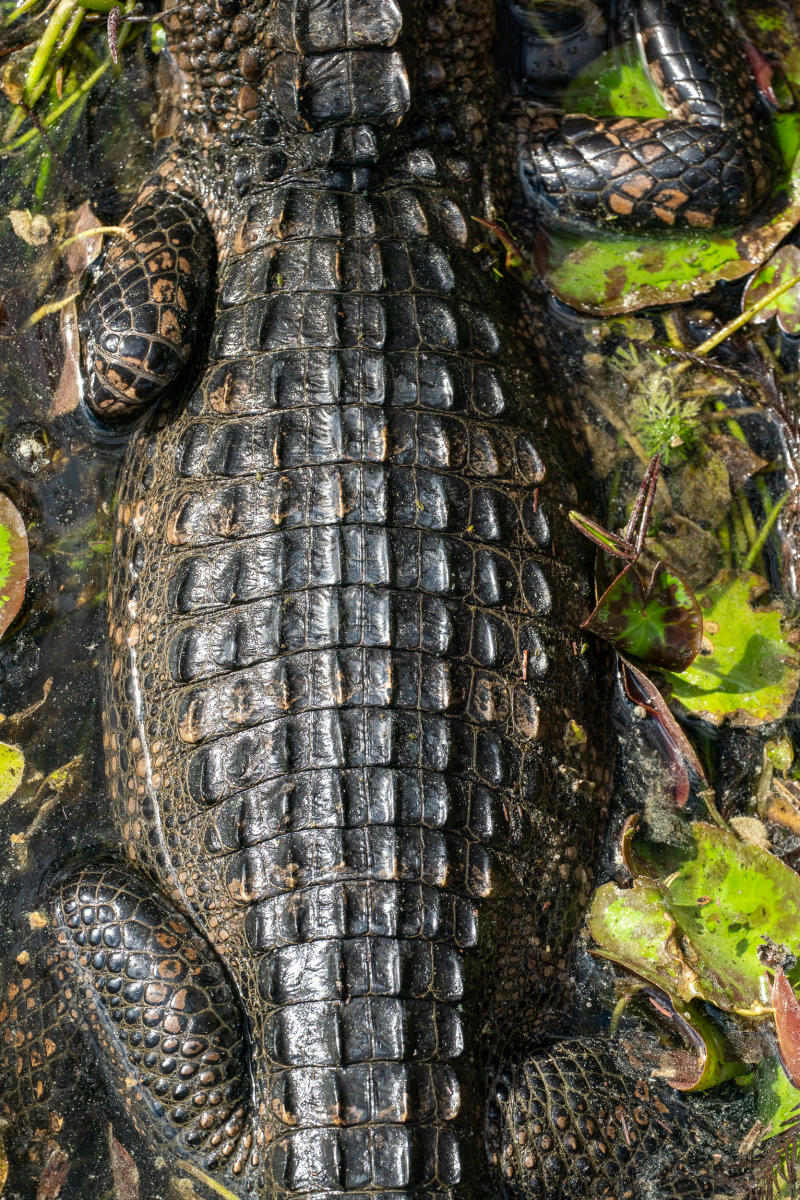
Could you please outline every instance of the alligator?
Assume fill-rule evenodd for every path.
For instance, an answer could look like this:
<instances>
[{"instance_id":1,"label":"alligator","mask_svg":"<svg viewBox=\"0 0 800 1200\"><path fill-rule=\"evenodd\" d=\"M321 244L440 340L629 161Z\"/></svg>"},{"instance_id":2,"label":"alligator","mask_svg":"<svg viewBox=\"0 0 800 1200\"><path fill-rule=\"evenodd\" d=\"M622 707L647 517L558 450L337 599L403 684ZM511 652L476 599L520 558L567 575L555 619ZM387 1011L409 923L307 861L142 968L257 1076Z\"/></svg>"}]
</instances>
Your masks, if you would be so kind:
<instances>
[{"instance_id":1,"label":"alligator","mask_svg":"<svg viewBox=\"0 0 800 1200\"><path fill-rule=\"evenodd\" d=\"M711 1196L718 1133L687 1117L674 1092L621 1067L612 1049L590 1038L554 1036L545 1015L566 1004L567 956L587 899L610 788L605 653L579 629L591 601L591 558L567 520L587 472L550 373L533 302L512 277L498 282L474 251L484 221L534 200L558 209L565 195L641 222L649 172L653 220L726 220L763 196L755 87L736 91L737 125L720 99L718 126L691 107L662 123L609 120L525 116L526 83L494 46L494 0L180 0L162 14L177 87L172 131L88 289L82 311L87 406L100 422L132 430L119 484L110 582L103 743L118 846L58 870L41 899L42 918L5 991L0 1029L7 1079L2 1100L10 1146L33 1188L55 1137L67 1137L79 1096L98 1081L141 1139L138 1155L156 1154L226 1195L290 1200L468 1200L473 1197ZM731 88L716 47L740 53L715 9L696 6L718 31L709 57L668 1L641 0L636 19L666 92L687 78L709 80L707 105ZM712 180L701 202L684 174Z\"/></svg>"}]
</instances>

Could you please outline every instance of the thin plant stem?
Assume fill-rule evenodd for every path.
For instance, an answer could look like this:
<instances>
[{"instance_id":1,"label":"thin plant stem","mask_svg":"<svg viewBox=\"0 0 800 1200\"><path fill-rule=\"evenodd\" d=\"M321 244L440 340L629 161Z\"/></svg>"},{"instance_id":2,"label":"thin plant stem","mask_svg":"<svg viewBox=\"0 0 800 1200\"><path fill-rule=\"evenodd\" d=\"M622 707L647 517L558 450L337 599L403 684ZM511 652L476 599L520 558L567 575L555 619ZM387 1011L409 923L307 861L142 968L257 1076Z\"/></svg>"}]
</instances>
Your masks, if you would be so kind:
<instances>
[{"instance_id":1,"label":"thin plant stem","mask_svg":"<svg viewBox=\"0 0 800 1200\"><path fill-rule=\"evenodd\" d=\"M55 124L65 112L69 110L73 105L86 96L102 76L113 64L110 57L105 60L66 99L46 116L42 122L43 127L48 128ZM39 135L39 130L35 128L22 134L4 148L9 153L18 149Z\"/></svg>"},{"instance_id":2,"label":"thin plant stem","mask_svg":"<svg viewBox=\"0 0 800 1200\"><path fill-rule=\"evenodd\" d=\"M729 322L694 350L692 354L702 357L709 353L734 333L747 324L760 312L766 308L782 295L800 282L800 274L795 274L787 280L774 288L738 317ZM680 365L675 371L681 370ZM689 364L680 364L684 367Z\"/></svg>"},{"instance_id":3,"label":"thin plant stem","mask_svg":"<svg viewBox=\"0 0 800 1200\"><path fill-rule=\"evenodd\" d=\"M80 295L79 290L68 295L57 301L52 301L41 306L30 315L24 323L23 329L27 329L36 324L46 316L59 312Z\"/></svg>"},{"instance_id":4,"label":"thin plant stem","mask_svg":"<svg viewBox=\"0 0 800 1200\"><path fill-rule=\"evenodd\" d=\"M96 235L115 234L124 235L129 232L124 226L116 225L112 225L104 226L100 225L89 228L70 236L60 243L59 250L62 251L78 241L90 238Z\"/></svg>"},{"instance_id":5,"label":"thin plant stem","mask_svg":"<svg viewBox=\"0 0 800 1200\"><path fill-rule=\"evenodd\" d=\"M23 0L23 2L6 17L4 21L4 27L6 28L20 18L26 14L38 4L41 0ZM43 16L47 13L48 9L46 8L43 14L38 14Z\"/></svg>"},{"instance_id":6,"label":"thin plant stem","mask_svg":"<svg viewBox=\"0 0 800 1200\"><path fill-rule=\"evenodd\" d=\"M744 569L751 569L753 564L761 553L780 513L789 497L788 491L775 503L769 512L759 534L743 564Z\"/></svg>"},{"instance_id":7,"label":"thin plant stem","mask_svg":"<svg viewBox=\"0 0 800 1200\"><path fill-rule=\"evenodd\" d=\"M23 98L30 104L32 94L54 51L59 38L62 32L69 22L75 10L75 0L60 0L38 44L27 73L23 91Z\"/></svg>"},{"instance_id":8,"label":"thin plant stem","mask_svg":"<svg viewBox=\"0 0 800 1200\"><path fill-rule=\"evenodd\" d=\"M739 507L742 520L742 524L746 534L749 547L752 547L758 539L758 531L752 511L743 492L739 491L736 495L737 502Z\"/></svg>"},{"instance_id":9,"label":"thin plant stem","mask_svg":"<svg viewBox=\"0 0 800 1200\"><path fill-rule=\"evenodd\" d=\"M196 1180L204 1184L209 1188L227 1200L238 1200L238 1197L218 1180L207 1174L189 1161L183 1160L177 1160L175 1165L181 1170L192 1176Z\"/></svg>"},{"instance_id":10,"label":"thin plant stem","mask_svg":"<svg viewBox=\"0 0 800 1200\"><path fill-rule=\"evenodd\" d=\"M722 524L718 529L716 534L718 543L722 552L724 566L729 568L732 567L731 536L731 532L728 524Z\"/></svg>"}]
</instances>

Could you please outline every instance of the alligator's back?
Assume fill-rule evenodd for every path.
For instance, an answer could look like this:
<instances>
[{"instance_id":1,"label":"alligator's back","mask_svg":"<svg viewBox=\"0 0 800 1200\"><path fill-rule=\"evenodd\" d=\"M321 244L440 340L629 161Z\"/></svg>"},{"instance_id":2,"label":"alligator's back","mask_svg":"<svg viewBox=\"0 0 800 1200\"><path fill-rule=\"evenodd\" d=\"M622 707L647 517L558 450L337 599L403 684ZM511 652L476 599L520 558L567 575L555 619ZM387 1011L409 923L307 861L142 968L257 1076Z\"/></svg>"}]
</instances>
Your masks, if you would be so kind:
<instances>
[{"instance_id":1,"label":"alligator's back","mask_svg":"<svg viewBox=\"0 0 800 1200\"><path fill-rule=\"evenodd\" d=\"M142 859L216 948L234 981L252 1033L253 1135L260 1142L267 1193L475 1189L464 1169L479 1135L476 1073L495 1048L496 1031L525 1042L586 895L598 806L585 761L602 756L602 722L591 662L576 630L587 596L564 513L569 487L545 437L548 401L499 305L500 288L480 273L467 246L467 219L445 189L408 183L364 193L300 181L271 187L241 207L221 272L209 367L181 412L137 439L125 466L110 600L113 691L109 721L111 774L129 857Z\"/></svg>"}]
</instances>

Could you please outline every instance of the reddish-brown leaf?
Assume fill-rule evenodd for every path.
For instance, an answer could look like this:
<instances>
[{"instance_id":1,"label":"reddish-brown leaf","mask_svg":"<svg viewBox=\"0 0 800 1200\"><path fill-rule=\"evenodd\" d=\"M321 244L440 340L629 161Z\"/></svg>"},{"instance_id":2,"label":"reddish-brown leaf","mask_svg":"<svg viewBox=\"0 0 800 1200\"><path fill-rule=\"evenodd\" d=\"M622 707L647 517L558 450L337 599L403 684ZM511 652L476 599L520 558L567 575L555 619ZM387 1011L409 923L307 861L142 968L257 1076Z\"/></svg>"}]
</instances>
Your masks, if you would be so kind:
<instances>
[{"instance_id":1,"label":"reddish-brown leaf","mask_svg":"<svg viewBox=\"0 0 800 1200\"><path fill-rule=\"evenodd\" d=\"M56 1146L51 1151L45 1163L36 1194L36 1200L57 1200L65 1183L68 1171L68 1160L63 1150Z\"/></svg>"},{"instance_id":2,"label":"reddish-brown leaf","mask_svg":"<svg viewBox=\"0 0 800 1200\"><path fill-rule=\"evenodd\" d=\"M139 1173L133 1158L130 1154L115 1137L113 1131L113 1126L109 1125L109 1146L112 1171L117 1200L139 1200Z\"/></svg>"},{"instance_id":3,"label":"reddish-brown leaf","mask_svg":"<svg viewBox=\"0 0 800 1200\"><path fill-rule=\"evenodd\" d=\"M781 966L775 966L771 995L771 1001L775 1011L775 1020L780 1058L787 1075L794 1087L800 1088L800 1004Z\"/></svg>"}]
</instances>

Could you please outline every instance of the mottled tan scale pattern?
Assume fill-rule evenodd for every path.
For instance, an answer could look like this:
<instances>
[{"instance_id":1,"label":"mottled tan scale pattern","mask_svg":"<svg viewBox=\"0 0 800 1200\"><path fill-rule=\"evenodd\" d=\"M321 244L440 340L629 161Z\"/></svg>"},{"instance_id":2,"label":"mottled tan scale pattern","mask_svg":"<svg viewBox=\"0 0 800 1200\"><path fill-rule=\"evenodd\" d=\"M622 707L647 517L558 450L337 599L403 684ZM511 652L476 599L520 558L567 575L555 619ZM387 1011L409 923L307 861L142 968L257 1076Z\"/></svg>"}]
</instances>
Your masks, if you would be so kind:
<instances>
[{"instance_id":1,"label":"mottled tan scale pattern","mask_svg":"<svg viewBox=\"0 0 800 1200\"><path fill-rule=\"evenodd\" d=\"M617 1200L698 1200L719 1195L713 1172L723 1158L729 1163L735 1151L725 1137L696 1117L690 1128L679 1095L662 1082L644 1079L642 1069L606 1053L598 1054L598 1043L576 1038L535 1059L526 1061L498 1078L486 1118L491 1163L506 1182L509 1194L524 1200L566 1195L580 1195Z\"/></svg>"},{"instance_id":2,"label":"mottled tan scale pattern","mask_svg":"<svg viewBox=\"0 0 800 1200\"><path fill-rule=\"evenodd\" d=\"M613 116L598 118L576 114L536 117L520 129L519 146L524 181L529 197L554 220L576 223L606 219L621 221L625 227L699 229L742 222L764 201L773 183L778 160L767 107L760 96L742 45L716 0L693 5L689 22L684 5L676 0L637 0L632 6L636 32L651 76L669 116L644 120Z\"/></svg>"},{"instance_id":3,"label":"mottled tan scale pattern","mask_svg":"<svg viewBox=\"0 0 800 1200\"><path fill-rule=\"evenodd\" d=\"M87 377L87 398L94 412L108 421L124 421L136 417L159 393L183 371L191 353L209 284L210 233L201 206L155 180L143 188L135 212L124 222L125 235L109 249L100 286L95 288L83 315L85 335L83 345Z\"/></svg>"}]
</instances>

